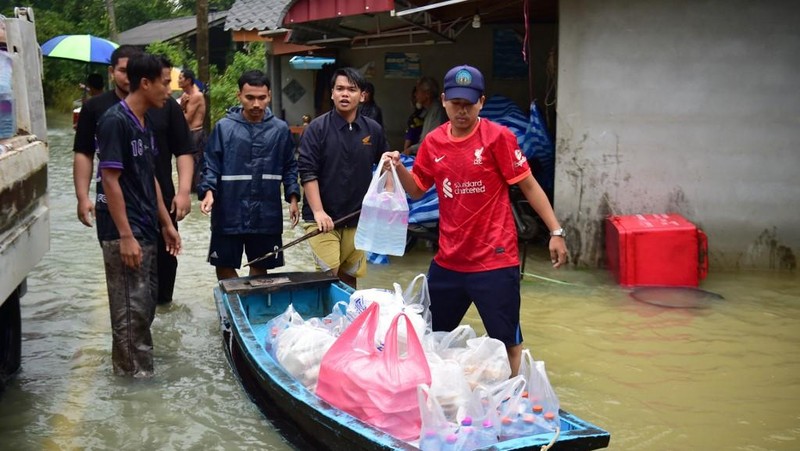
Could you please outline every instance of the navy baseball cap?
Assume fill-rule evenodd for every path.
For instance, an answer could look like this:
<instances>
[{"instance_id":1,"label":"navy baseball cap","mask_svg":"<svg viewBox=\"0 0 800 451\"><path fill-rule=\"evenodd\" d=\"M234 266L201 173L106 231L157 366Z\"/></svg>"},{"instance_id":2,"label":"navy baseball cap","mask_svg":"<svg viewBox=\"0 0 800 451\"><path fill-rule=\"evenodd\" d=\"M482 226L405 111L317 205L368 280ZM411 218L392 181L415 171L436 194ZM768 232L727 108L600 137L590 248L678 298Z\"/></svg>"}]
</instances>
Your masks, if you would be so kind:
<instances>
[{"instance_id":1,"label":"navy baseball cap","mask_svg":"<svg viewBox=\"0 0 800 451\"><path fill-rule=\"evenodd\" d=\"M464 99L474 104L478 102L484 91L484 78L481 72L472 66L464 65L453 67L448 71L444 78L444 90L445 100L460 99Z\"/></svg>"}]
</instances>

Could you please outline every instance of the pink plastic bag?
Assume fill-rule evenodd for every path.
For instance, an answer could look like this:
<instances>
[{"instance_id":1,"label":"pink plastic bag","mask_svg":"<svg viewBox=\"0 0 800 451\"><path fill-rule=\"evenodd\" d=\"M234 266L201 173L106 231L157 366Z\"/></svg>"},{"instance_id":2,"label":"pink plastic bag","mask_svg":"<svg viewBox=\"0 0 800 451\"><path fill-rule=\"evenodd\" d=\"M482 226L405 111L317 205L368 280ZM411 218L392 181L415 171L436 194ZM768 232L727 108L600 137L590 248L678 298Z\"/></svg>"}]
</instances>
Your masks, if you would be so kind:
<instances>
[{"instance_id":1,"label":"pink plastic bag","mask_svg":"<svg viewBox=\"0 0 800 451\"><path fill-rule=\"evenodd\" d=\"M407 316L401 313L394 318L385 337L385 346L382 352L377 350L374 344L374 336L379 324L380 308L379 303L373 303L347 328L323 357L316 392L321 398L338 408L402 440L413 440L419 437L421 421L416 387L420 384L431 385L431 373L418 337ZM402 318L405 326L407 339L405 355L401 355L398 340L398 329Z\"/></svg>"}]
</instances>

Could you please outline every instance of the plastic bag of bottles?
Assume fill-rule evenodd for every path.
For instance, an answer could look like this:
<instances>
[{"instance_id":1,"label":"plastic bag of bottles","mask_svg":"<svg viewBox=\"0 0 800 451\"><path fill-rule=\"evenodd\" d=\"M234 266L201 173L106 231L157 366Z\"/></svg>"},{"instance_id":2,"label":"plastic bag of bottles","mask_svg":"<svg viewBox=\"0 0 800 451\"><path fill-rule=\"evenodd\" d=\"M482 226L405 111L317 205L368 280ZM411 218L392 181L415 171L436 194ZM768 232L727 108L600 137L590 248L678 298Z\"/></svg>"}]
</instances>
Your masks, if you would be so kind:
<instances>
[{"instance_id":1,"label":"plastic bag of bottles","mask_svg":"<svg viewBox=\"0 0 800 451\"><path fill-rule=\"evenodd\" d=\"M528 383L528 396L534 413L541 412L541 416L537 415L536 420L537 425L548 431L554 431L560 424L559 412L560 404L557 396L546 374L545 365L544 361L534 361L533 367L533 371L530 371L530 379Z\"/></svg>"},{"instance_id":2,"label":"plastic bag of bottles","mask_svg":"<svg viewBox=\"0 0 800 451\"><path fill-rule=\"evenodd\" d=\"M7 52L0 50L0 139L12 138L16 133L16 118L14 98L12 85L13 83L12 73L13 65L12 57ZM4 23L1 19L0 23Z\"/></svg>"},{"instance_id":3,"label":"plastic bag of bottles","mask_svg":"<svg viewBox=\"0 0 800 451\"><path fill-rule=\"evenodd\" d=\"M363 201L355 238L355 248L378 254L402 256L405 251L409 210L406 195L398 178L395 167L391 164L391 175L387 172L382 173L384 159L382 158L375 171L371 182ZM388 177L392 177L393 183L393 191L386 190Z\"/></svg>"},{"instance_id":4,"label":"plastic bag of bottles","mask_svg":"<svg viewBox=\"0 0 800 451\"><path fill-rule=\"evenodd\" d=\"M420 384L417 388L417 394L420 412L421 424L419 443L419 447L421 451L438 451L442 449L449 435L454 437L458 427L455 422L448 421L442 407L435 396L431 393L431 389L428 385ZM451 439L452 450L458 441Z\"/></svg>"}]
</instances>

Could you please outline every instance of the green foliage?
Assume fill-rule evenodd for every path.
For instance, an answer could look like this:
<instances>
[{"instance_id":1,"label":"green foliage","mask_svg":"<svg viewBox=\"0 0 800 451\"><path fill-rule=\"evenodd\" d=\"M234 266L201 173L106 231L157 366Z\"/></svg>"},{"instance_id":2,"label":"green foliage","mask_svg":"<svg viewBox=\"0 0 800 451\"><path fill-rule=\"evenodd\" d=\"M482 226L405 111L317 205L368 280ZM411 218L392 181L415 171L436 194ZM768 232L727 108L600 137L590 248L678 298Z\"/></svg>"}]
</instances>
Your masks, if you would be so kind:
<instances>
[{"instance_id":1,"label":"green foliage","mask_svg":"<svg viewBox=\"0 0 800 451\"><path fill-rule=\"evenodd\" d=\"M166 56L172 63L174 67L185 68L190 68L196 71L196 60L188 49L182 44L159 42L154 42L145 47L146 52L153 54Z\"/></svg>"},{"instance_id":2,"label":"green foliage","mask_svg":"<svg viewBox=\"0 0 800 451\"><path fill-rule=\"evenodd\" d=\"M208 7L209 11L224 11L230 9L235 2L235 0L208 0ZM181 10L188 12L195 15L196 9L196 0L177 0L176 2L179 6Z\"/></svg>"},{"instance_id":3,"label":"green foliage","mask_svg":"<svg viewBox=\"0 0 800 451\"><path fill-rule=\"evenodd\" d=\"M176 17L178 12L175 4L169 0L115 0L115 12L118 30L122 31L130 29L150 21L158 19L164 19Z\"/></svg>"},{"instance_id":4,"label":"green foliage","mask_svg":"<svg viewBox=\"0 0 800 451\"><path fill-rule=\"evenodd\" d=\"M250 43L244 50L234 54L233 62L229 65L224 73L219 76L212 76L212 80L210 90L210 118L212 126L225 115L227 109L239 103L236 97L238 90L238 80L242 73L252 69L265 70L266 65L265 46L263 43Z\"/></svg>"},{"instance_id":5,"label":"green foliage","mask_svg":"<svg viewBox=\"0 0 800 451\"><path fill-rule=\"evenodd\" d=\"M89 72L98 72L106 76L108 66L93 64L89 64L66 60L58 59L44 58L43 65L44 70L43 77L43 93L45 101L47 107L60 112L70 112L73 107L73 101L81 98L82 94L79 84L84 82Z\"/></svg>"}]
</instances>

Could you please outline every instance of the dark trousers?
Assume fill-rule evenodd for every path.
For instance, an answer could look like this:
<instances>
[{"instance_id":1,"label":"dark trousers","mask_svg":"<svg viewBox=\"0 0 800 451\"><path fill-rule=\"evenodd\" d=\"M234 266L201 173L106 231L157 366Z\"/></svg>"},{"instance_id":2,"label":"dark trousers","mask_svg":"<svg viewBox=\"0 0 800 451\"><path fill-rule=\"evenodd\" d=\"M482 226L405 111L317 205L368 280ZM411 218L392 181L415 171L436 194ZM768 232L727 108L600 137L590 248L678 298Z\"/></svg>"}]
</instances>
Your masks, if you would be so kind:
<instances>
[{"instance_id":1,"label":"dark trousers","mask_svg":"<svg viewBox=\"0 0 800 451\"><path fill-rule=\"evenodd\" d=\"M161 233L159 233L157 247L157 252L156 265L152 269L155 275L151 280L154 285L157 296L157 304L169 304L173 299L174 287L178 263L177 258L169 254L166 250L166 244ZM169 213L173 224L177 228L178 224L174 213ZM167 207L170 208L171 198Z\"/></svg>"},{"instance_id":2,"label":"dark trousers","mask_svg":"<svg viewBox=\"0 0 800 451\"><path fill-rule=\"evenodd\" d=\"M155 245L139 242L142 252L142 265L137 269L132 269L123 263L120 252L120 239L111 241L101 241L109 300L112 334L112 361L114 373L121 376L148 377L153 376L153 343L150 328L155 315L156 303L152 280L154 272L152 269L156 262Z\"/></svg>"}]
</instances>

